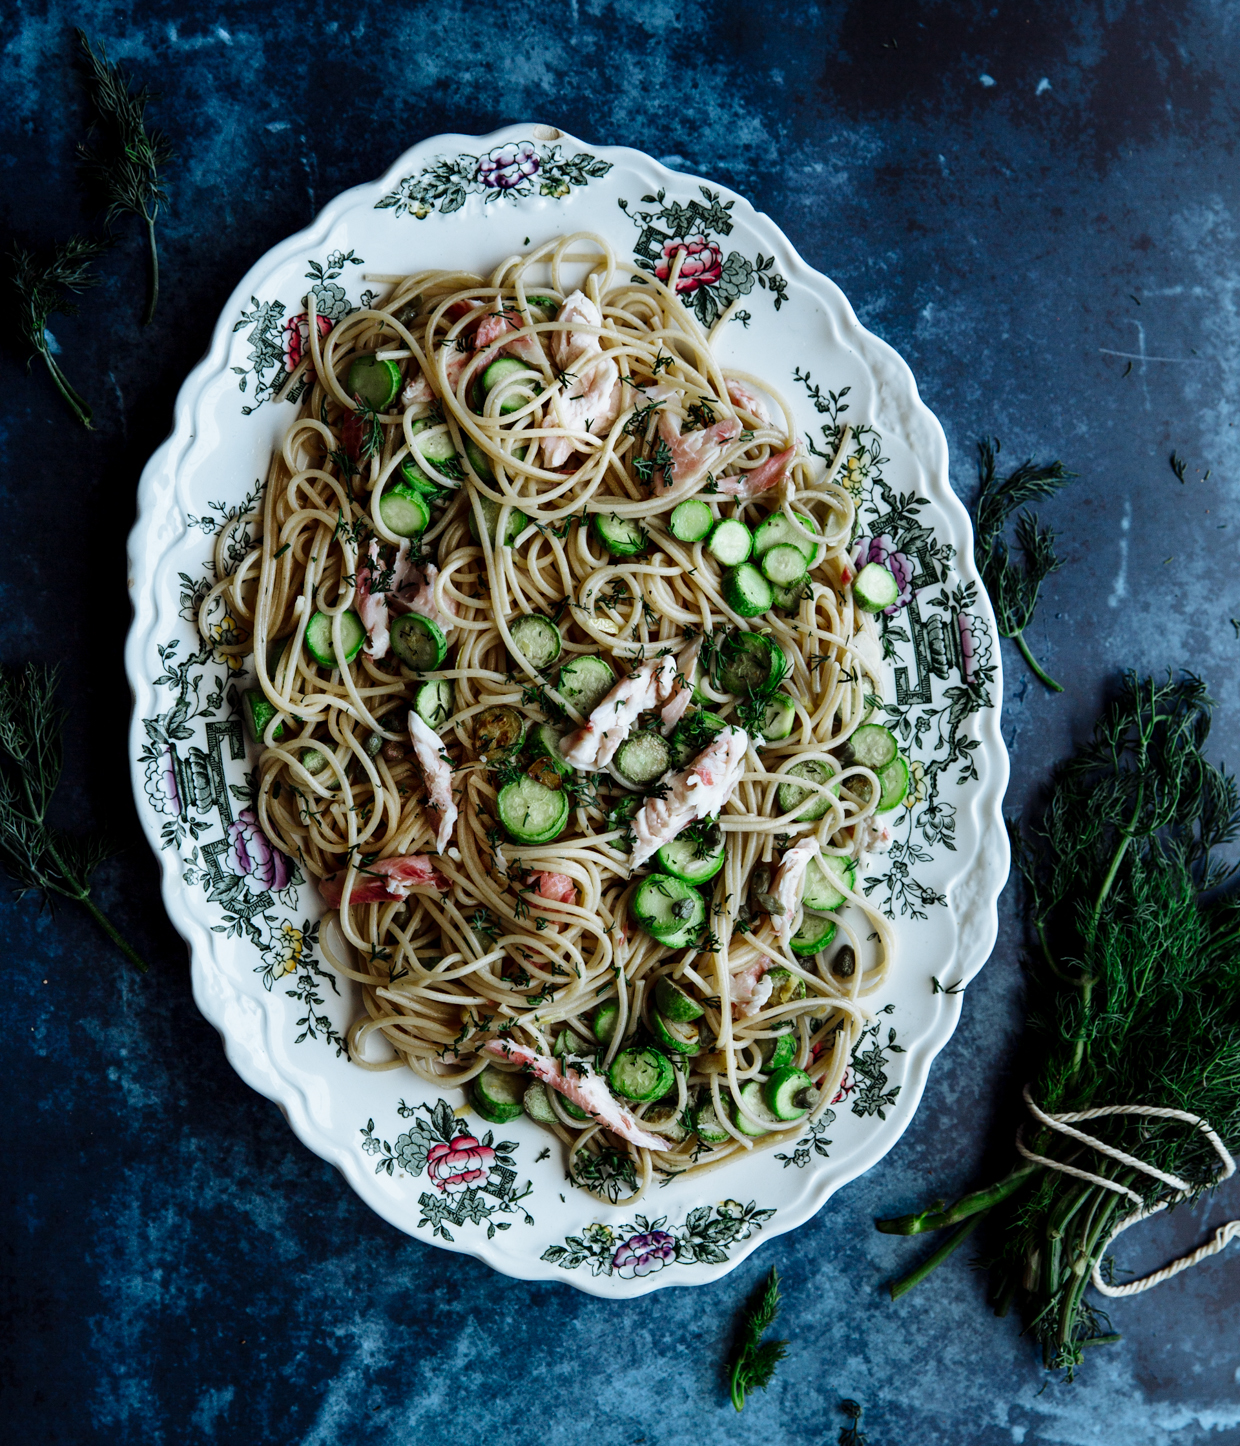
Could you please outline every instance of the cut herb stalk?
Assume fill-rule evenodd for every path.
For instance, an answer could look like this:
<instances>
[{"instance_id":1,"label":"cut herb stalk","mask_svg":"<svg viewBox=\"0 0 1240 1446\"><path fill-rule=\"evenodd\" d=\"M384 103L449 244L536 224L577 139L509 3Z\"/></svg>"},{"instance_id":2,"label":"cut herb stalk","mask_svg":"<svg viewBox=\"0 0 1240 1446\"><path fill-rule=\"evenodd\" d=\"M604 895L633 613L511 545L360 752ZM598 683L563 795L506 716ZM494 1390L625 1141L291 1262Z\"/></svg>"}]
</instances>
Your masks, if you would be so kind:
<instances>
[{"instance_id":1,"label":"cut herb stalk","mask_svg":"<svg viewBox=\"0 0 1240 1446\"><path fill-rule=\"evenodd\" d=\"M1139 681L1131 674L1087 741L1057 773L1042 821L1015 840L1017 861L1028 885L1030 934L1038 942L1027 963L1038 1005L1027 1026L1043 1057L1029 1096L1048 1116L1141 1104L1182 1110L1207 1122L1233 1154L1240 1146L1240 889L1218 890L1235 871L1212 856L1240 834L1240 800L1234 780L1204 758L1212 706L1199 679ZM1179 1120L1116 1114L1081 1121L1085 1133L1162 1173L1162 1179L1120 1163L1046 1126L1025 1130L1030 1153L1084 1170L1097 1179L1082 1180L1023 1157L1004 1178L952 1204L877 1223L885 1233L910 1235L957 1226L946 1245L891 1289L896 1297L928 1275L985 1215L997 1236L993 1261L1000 1313L1020 1298L1049 1369L1077 1370L1087 1347L1115 1340L1104 1315L1084 1299L1084 1290L1105 1256L1113 1228L1136 1213L1185 1198L1167 1176L1186 1182L1190 1199L1218 1185L1218 1156L1202 1131Z\"/></svg>"},{"instance_id":2,"label":"cut herb stalk","mask_svg":"<svg viewBox=\"0 0 1240 1446\"><path fill-rule=\"evenodd\" d=\"M732 1362L730 1376L730 1392L733 1405L739 1413L743 1408L747 1391L768 1388L778 1364L786 1355L786 1341L763 1342L762 1337L777 1317L780 1301L779 1277L773 1268L757 1304L747 1307L741 1326L740 1342Z\"/></svg>"},{"instance_id":3,"label":"cut herb stalk","mask_svg":"<svg viewBox=\"0 0 1240 1446\"><path fill-rule=\"evenodd\" d=\"M131 214L140 218L146 226L149 258L148 301L142 324L152 321L158 298L160 269L154 228L160 207L168 201L158 170L175 154L162 131L146 129L145 110L151 95L146 87L131 93L128 78L119 66L109 62L102 45L97 56L84 32L79 29L76 34L85 57L88 89L99 134L94 144L80 144L78 150L84 174L97 186L106 204L106 222L109 226L120 215Z\"/></svg>"},{"instance_id":4,"label":"cut herb stalk","mask_svg":"<svg viewBox=\"0 0 1240 1446\"><path fill-rule=\"evenodd\" d=\"M74 236L54 251L49 261L42 264L24 249L15 247L7 255L13 264L12 283L19 299L18 327L24 342L42 358L56 386L84 427L92 429L92 409L72 386L55 359L47 324L52 314L73 315L78 307L67 299L65 292L80 292L98 283L90 273L91 263L107 249L108 244Z\"/></svg>"},{"instance_id":5,"label":"cut herb stalk","mask_svg":"<svg viewBox=\"0 0 1240 1446\"><path fill-rule=\"evenodd\" d=\"M1048 688L1060 693L1064 689L1040 667L1022 635L1032 621L1042 581L1061 566L1054 550L1055 533L1050 529L1039 528L1036 514L1023 512L1016 521L1016 538L1024 557L1023 566L1014 560L1002 532L1011 514L1030 500L1052 496L1074 476L1057 461L1042 466L1028 459L1003 480L997 482L995 460L1000 445L987 439L979 443L978 469L980 489L976 507L975 559L995 610L999 634L1013 640L1033 672Z\"/></svg>"},{"instance_id":6,"label":"cut herb stalk","mask_svg":"<svg viewBox=\"0 0 1240 1446\"><path fill-rule=\"evenodd\" d=\"M48 812L61 775L64 713L53 702L58 679L57 671L29 663L23 670L0 670L0 861L17 885L19 895L38 890L50 900L57 895L82 905L123 954L144 974L147 966L90 897L90 877L112 850L99 838L74 838L62 833L48 822Z\"/></svg>"}]
</instances>

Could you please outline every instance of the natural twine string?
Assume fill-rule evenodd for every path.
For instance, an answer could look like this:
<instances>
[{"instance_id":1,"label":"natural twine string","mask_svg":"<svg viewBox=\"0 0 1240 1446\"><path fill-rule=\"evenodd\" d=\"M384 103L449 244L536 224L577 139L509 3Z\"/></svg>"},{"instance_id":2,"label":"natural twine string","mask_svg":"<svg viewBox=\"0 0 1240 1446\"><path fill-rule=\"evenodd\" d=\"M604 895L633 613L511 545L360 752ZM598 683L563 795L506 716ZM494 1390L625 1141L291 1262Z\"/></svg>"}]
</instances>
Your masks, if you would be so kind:
<instances>
[{"instance_id":1,"label":"natural twine string","mask_svg":"<svg viewBox=\"0 0 1240 1446\"><path fill-rule=\"evenodd\" d=\"M1070 1122L1117 1115L1174 1118L1199 1128L1213 1146L1223 1166L1217 1182L1230 1178L1236 1172L1236 1162L1217 1134L1202 1117L1177 1109L1142 1105L1100 1107L1085 1111L1048 1114L1033 1101L1028 1084L1022 1094L1029 1111L1039 1123L1178 1190L1175 1198L1146 1208L1137 1192L1115 1181L1030 1151L1023 1142L1023 1125L1017 1133L1016 1146L1021 1155L1028 1160L1130 1198L1139 1208L1112 1228L1092 1272L1092 1284L1101 1294L1114 1298L1134 1295L1149 1289L1224 1249L1231 1240L1240 1238L1240 1218L1220 1227L1209 1242L1154 1273L1120 1286L1109 1285L1101 1276L1100 1263L1111 1243L1127 1229L1191 1195L1188 1183L1073 1127Z\"/></svg>"}]
</instances>

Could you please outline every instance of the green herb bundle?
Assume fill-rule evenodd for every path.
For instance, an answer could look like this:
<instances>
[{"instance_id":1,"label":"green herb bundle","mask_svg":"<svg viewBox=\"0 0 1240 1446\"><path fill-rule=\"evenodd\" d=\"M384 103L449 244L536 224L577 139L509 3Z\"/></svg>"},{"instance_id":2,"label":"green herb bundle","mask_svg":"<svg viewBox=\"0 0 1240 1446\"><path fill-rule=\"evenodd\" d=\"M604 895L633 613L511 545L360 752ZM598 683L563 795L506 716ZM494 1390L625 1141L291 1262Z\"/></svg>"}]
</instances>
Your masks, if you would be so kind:
<instances>
[{"instance_id":1,"label":"green herb bundle","mask_svg":"<svg viewBox=\"0 0 1240 1446\"><path fill-rule=\"evenodd\" d=\"M53 353L53 343L47 328L52 314L73 315L77 309L66 293L78 293L98 283L92 272L93 263L109 244L75 236L57 248L49 258L40 260L21 247L15 247L7 254L12 266L11 283L18 300L18 328L23 342L42 358L57 388L84 427L92 429L92 409L68 381Z\"/></svg>"},{"instance_id":2,"label":"green herb bundle","mask_svg":"<svg viewBox=\"0 0 1240 1446\"><path fill-rule=\"evenodd\" d=\"M1234 780L1204 758L1212 706L1202 683L1191 676L1159 683L1129 675L1086 744L1057 772L1041 823L1015 840L1017 862L1028 884L1029 926L1038 945L1029 958L1029 1043L1042 1061L1031 1084L1031 1099L1049 1114L1135 1104L1179 1109L1205 1119L1233 1154L1240 1150L1240 891L1217 891L1235 869L1215 857L1240 831L1240 805ZM1116 1340L1104 1315L1083 1298L1091 1273L1102 1261L1113 1229L1139 1208L1129 1196L1022 1158L1006 1177L950 1206L877 1223L881 1231L908 1235L955 1227L944 1246L892 1289L896 1297L928 1275L987 1216L998 1242L992 1258L999 1314L1019 1299L1049 1367L1076 1371L1086 1347ZM1187 1183L1193 1197L1216 1184L1220 1159L1200 1128L1178 1120L1112 1115L1091 1119L1079 1128L1115 1148ZM1138 1195L1146 1208L1178 1201L1180 1190L1031 1120L1023 1131L1029 1151L1106 1179Z\"/></svg>"},{"instance_id":3,"label":"green herb bundle","mask_svg":"<svg viewBox=\"0 0 1240 1446\"><path fill-rule=\"evenodd\" d=\"M729 1381L731 1400L738 1413L743 1409L747 1391L768 1388L779 1363L786 1355L786 1341L763 1341L763 1334L773 1323L778 1313L780 1301L779 1277L773 1268L759 1299L745 1311L742 1321L740 1337L731 1362Z\"/></svg>"},{"instance_id":4,"label":"green herb bundle","mask_svg":"<svg viewBox=\"0 0 1240 1446\"><path fill-rule=\"evenodd\" d=\"M1061 565L1054 551L1055 534L1050 528L1039 528L1037 515L1025 512L1018 517L1014 533L1024 561L1016 561L1003 534L1010 515L1031 501L1052 496L1074 476L1057 461L1045 465L1026 460L1005 479L997 479L996 458L999 448L998 439L979 442L978 472L980 489L975 508L975 560L993 605L1000 634L1014 641L1031 669L1048 688L1062 693L1062 686L1049 677L1034 658L1023 636L1034 615L1041 583Z\"/></svg>"}]
</instances>

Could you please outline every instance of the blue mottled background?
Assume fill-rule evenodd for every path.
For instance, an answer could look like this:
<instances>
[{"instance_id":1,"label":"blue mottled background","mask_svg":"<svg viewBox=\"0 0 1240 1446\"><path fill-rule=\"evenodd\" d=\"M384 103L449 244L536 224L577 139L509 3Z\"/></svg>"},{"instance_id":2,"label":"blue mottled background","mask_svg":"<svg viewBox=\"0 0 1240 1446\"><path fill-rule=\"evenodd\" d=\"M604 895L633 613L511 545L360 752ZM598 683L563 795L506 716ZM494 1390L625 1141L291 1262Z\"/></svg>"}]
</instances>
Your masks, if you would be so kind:
<instances>
[{"instance_id":1,"label":"blue mottled background","mask_svg":"<svg viewBox=\"0 0 1240 1446\"><path fill-rule=\"evenodd\" d=\"M129 231L80 317L54 323L66 367L97 407L98 432L77 431L42 373L3 352L2 658L63 660L73 712L64 817L110 826L124 849L101 875L102 900L154 964L139 980L78 915L5 900L4 1332L7 1439L23 1442L537 1443L817 1443L836 1440L841 1396L863 1401L871 1445L1240 1442L1240 1251L1113 1311L1123 1344L1097 1353L1076 1385L1048 1384L1015 1319L994 1320L966 1250L897 1307L879 1289L920 1247L875 1234L871 1219L959 1189L1006 1162L1021 1071L1019 934L1009 890L996 956L968 993L962 1026L937 1064L915 1125L884 1163L718 1285L608 1305L558 1284L530 1287L404 1238L374 1217L232 1072L190 997L184 950L164 917L129 795L121 650L129 616L122 560L140 466L169 429L172 402L226 296L251 263L344 188L378 175L405 146L434 133L541 119L594 142L633 145L743 191L782 225L805 257L843 286L866 324L902 351L948 434L958 490L971 497L975 440L997 432L1009 457L1059 455L1081 480L1044 512L1061 530L1065 569L1050 582L1031 642L1069 691L1055 699L1030 680L1008 644L1004 731L1014 758L1009 807L1019 808L1088 724L1117 669L1190 665L1206 675L1219 701L1218 756L1236 758L1240 710L1240 578L1236 578L1240 195L1236 158L1240 8L1231 0L1096 0L1086 3L865 0L825 4L542 3L333 6L15 1L0 32L0 211L22 236L44 243L82 222L72 152L84 124L70 31L79 23L162 94L154 112L176 143L171 212L161 224L166 290L153 328L136 326L143 271L139 237ZM739 1418L726 1403L719 1370L737 1310L772 1264L785 1278L789 1361ZM1206 1206L1125 1238L1124 1263L1149 1268L1240 1209L1235 1185ZM1167 465L1174 448L1188 463L1183 485Z\"/></svg>"}]
</instances>

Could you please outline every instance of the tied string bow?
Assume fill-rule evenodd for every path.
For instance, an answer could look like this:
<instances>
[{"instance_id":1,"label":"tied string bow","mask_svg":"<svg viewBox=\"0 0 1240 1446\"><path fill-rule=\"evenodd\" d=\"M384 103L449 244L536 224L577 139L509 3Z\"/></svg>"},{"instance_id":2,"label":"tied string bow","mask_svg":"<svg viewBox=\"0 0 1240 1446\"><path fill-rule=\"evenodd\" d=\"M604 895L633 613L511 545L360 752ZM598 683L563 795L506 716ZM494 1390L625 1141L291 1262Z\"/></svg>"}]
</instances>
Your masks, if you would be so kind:
<instances>
[{"instance_id":1,"label":"tied string bow","mask_svg":"<svg viewBox=\"0 0 1240 1446\"><path fill-rule=\"evenodd\" d=\"M1146 1208L1140 1195L1122 1183L1031 1151L1023 1142L1023 1126L1016 1132L1016 1149L1027 1160L1128 1197L1139 1207L1111 1229L1092 1271L1091 1282L1101 1294L1113 1298L1132 1296L1152 1288L1224 1249L1232 1239L1240 1238L1240 1220L1233 1220L1217 1229L1212 1239L1191 1253L1146 1276L1117 1287L1102 1279L1100 1264L1111 1244L1123 1231L1189 1197L1192 1192L1189 1183L1072 1126L1074 1122L1119 1115L1177 1119L1200 1129L1219 1157L1222 1167L1215 1183L1228 1179L1236 1172L1236 1162L1218 1135L1202 1117L1174 1108L1140 1105L1105 1106L1083 1111L1050 1114L1035 1104L1027 1084L1021 1093L1032 1117L1044 1126L1178 1191L1175 1197Z\"/></svg>"}]
</instances>

